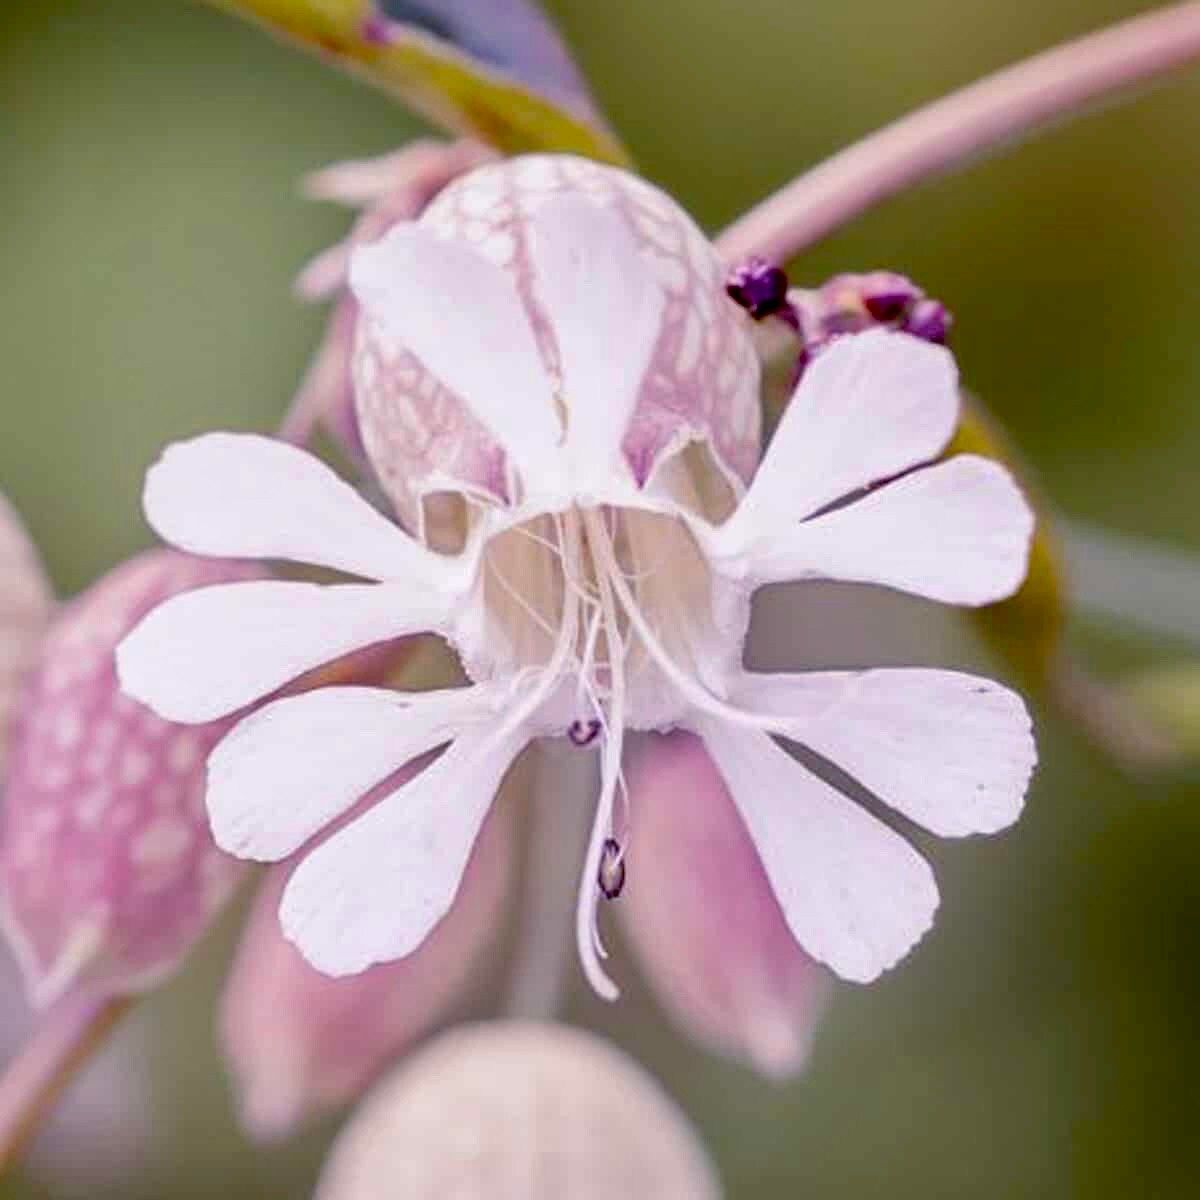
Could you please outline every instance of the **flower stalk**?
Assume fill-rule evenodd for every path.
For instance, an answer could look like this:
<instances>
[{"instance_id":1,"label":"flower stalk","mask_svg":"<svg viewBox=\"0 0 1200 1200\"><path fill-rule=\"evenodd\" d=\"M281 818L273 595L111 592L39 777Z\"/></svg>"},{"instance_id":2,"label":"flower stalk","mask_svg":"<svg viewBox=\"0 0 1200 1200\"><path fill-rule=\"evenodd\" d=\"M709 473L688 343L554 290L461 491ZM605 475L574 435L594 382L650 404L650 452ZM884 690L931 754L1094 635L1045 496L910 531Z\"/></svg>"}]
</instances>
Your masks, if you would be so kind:
<instances>
[{"instance_id":1,"label":"flower stalk","mask_svg":"<svg viewBox=\"0 0 1200 1200\"><path fill-rule=\"evenodd\" d=\"M0 1178L17 1162L64 1090L94 1052L103 1046L114 1026L134 1003L130 997L71 994L49 1010L27 1045L0 1078Z\"/></svg>"},{"instance_id":2,"label":"flower stalk","mask_svg":"<svg viewBox=\"0 0 1200 1200\"><path fill-rule=\"evenodd\" d=\"M1200 59L1200 2L1190 0L1122 22L1028 58L913 112L838 153L802 175L730 225L717 240L717 248L727 262L737 263L755 254L781 263L885 200L1126 89L1160 77Z\"/></svg>"}]
</instances>

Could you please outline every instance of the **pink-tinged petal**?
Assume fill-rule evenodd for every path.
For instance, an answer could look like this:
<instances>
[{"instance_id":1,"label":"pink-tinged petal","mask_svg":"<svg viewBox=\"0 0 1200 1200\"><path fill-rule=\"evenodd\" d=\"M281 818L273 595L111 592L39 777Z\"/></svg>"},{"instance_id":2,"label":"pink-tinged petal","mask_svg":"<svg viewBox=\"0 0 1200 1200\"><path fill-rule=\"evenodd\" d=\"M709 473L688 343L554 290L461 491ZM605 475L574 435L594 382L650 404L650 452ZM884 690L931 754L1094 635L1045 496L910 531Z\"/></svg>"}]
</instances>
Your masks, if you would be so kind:
<instances>
[{"instance_id":1,"label":"pink-tinged petal","mask_svg":"<svg viewBox=\"0 0 1200 1200\"><path fill-rule=\"evenodd\" d=\"M0 770L4 764L10 726L24 676L31 664L49 620L54 601L52 590L39 557L16 512L4 497L0 494Z\"/></svg>"},{"instance_id":2,"label":"pink-tinged petal","mask_svg":"<svg viewBox=\"0 0 1200 1200\"><path fill-rule=\"evenodd\" d=\"M351 258L350 284L365 317L384 336L413 354L442 385L463 398L473 416L497 439L527 483L547 474L555 460L562 430L549 382L522 301L510 276L473 248L438 236L420 225L400 225L378 243L358 248Z\"/></svg>"},{"instance_id":3,"label":"pink-tinged petal","mask_svg":"<svg viewBox=\"0 0 1200 1200\"><path fill-rule=\"evenodd\" d=\"M192 553L239 558L288 560L333 569L371 579L412 581L417 586L453 589L453 564L410 538L319 459L295 445L254 434L212 433L169 446L147 474L142 501L149 524L167 541Z\"/></svg>"},{"instance_id":4,"label":"pink-tinged petal","mask_svg":"<svg viewBox=\"0 0 1200 1200\"><path fill-rule=\"evenodd\" d=\"M286 1136L311 1117L355 1099L383 1069L445 1017L497 935L511 867L511 812L503 805L497 805L485 821L463 879L458 898L442 922L416 951L400 962L378 965L352 977L333 979L316 971L282 935L278 914L280 898L294 867L282 863L268 874L257 895L226 985L221 1007L221 1040L239 1088L241 1121L253 1137L266 1140Z\"/></svg>"},{"instance_id":5,"label":"pink-tinged petal","mask_svg":"<svg viewBox=\"0 0 1200 1200\"><path fill-rule=\"evenodd\" d=\"M797 944L782 915L758 855L720 775L701 742L689 734L677 733L646 740L626 766L630 814L626 848L627 880L617 908L657 997L683 1030L715 1051L745 1059L769 1077L783 1077L802 1068L828 989L828 975Z\"/></svg>"},{"instance_id":6,"label":"pink-tinged petal","mask_svg":"<svg viewBox=\"0 0 1200 1200\"><path fill-rule=\"evenodd\" d=\"M271 580L204 588L167 601L150 612L117 647L117 667L122 690L168 720L196 724L226 716L321 665L356 650L415 633L436 630L448 614L446 596L403 583L330 586Z\"/></svg>"},{"instance_id":7,"label":"pink-tinged petal","mask_svg":"<svg viewBox=\"0 0 1200 1200\"><path fill-rule=\"evenodd\" d=\"M1034 522L1032 510L1007 470L990 460L967 454L906 476L849 505L762 538L744 561L749 575L756 583L814 578L877 584L945 603L976 607L1010 597L1025 577Z\"/></svg>"},{"instance_id":8,"label":"pink-tinged petal","mask_svg":"<svg viewBox=\"0 0 1200 1200\"><path fill-rule=\"evenodd\" d=\"M491 708L485 690L479 686L416 694L364 687L327 687L274 701L244 718L216 747L209 759L206 801L213 835L221 847L238 857L276 862L290 854L331 821L343 814L368 790L410 760L445 743Z\"/></svg>"},{"instance_id":9,"label":"pink-tinged petal","mask_svg":"<svg viewBox=\"0 0 1200 1200\"><path fill-rule=\"evenodd\" d=\"M430 766L306 856L290 879L281 901L280 916L284 934L316 969L330 976L352 975L378 963L400 959L416 950L452 906L481 826L507 770L528 739L524 730L506 734L494 730L463 734Z\"/></svg>"},{"instance_id":10,"label":"pink-tinged petal","mask_svg":"<svg viewBox=\"0 0 1200 1200\"><path fill-rule=\"evenodd\" d=\"M445 1033L384 1080L343 1129L322 1172L316 1200L441 1200L453 1197L490 1197L532 1200L716 1200L721 1193L715 1170L683 1113L644 1069L608 1041L583 1030L545 1023L492 1022Z\"/></svg>"},{"instance_id":11,"label":"pink-tinged petal","mask_svg":"<svg viewBox=\"0 0 1200 1200\"><path fill-rule=\"evenodd\" d=\"M765 524L785 526L854 491L936 458L952 436L959 412L957 369L947 350L901 333L878 330L839 339L809 367L788 406L739 512L733 519L746 537Z\"/></svg>"},{"instance_id":12,"label":"pink-tinged petal","mask_svg":"<svg viewBox=\"0 0 1200 1200\"><path fill-rule=\"evenodd\" d=\"M587 489L590 476L602 485L619 469L621 447L660 333L666 297L648 261L642 255L625 217L612 210L601 209L581 194L565 194L550 201L537 212L531 223L531 249L536 295L553 328L561 365L561 390L567 407L567 446L574 490Z\"/></svg>"},{"instance_id":13,"label":"pink-tinged petal","mask_svg":"<svg viewBox=\"0 0 1200 1200\"><path fill-rule=\"evenodd\" d=\"M993 681L956 672L928 669L882 669L862 672L829 672L743 676L736 691L737 702L751 709L789 718L780 731L833 762L895 809L940 836L994 833L1012 824L1020 814L1037 756L1029 716L1021 697Z\"/></svg>"},{"instance_id":14,"label":"pink-tinged petal","mask_svg":"<svg viewBox=\"0 0 1200 1200\"><path fill-rule=\"evenodd\" d=\"M118 692L113 649L132 624L166 597L215 582L246 578L256 572L244 564L191 558L172 552L154 550L113 571L62 610L52 626L26 692L14 738L0 843L0 877L6 930L18 951L30 991L37 1004L47 1004L71 988L88 986L120 993L148 988L173 968L203 931L238 879L239 865L220 852L209 837L203 804L204 758L226 728L224 724L185 729L162 720Z\"/></svg>"},{"instance_id":15,"label":"pink-tinged petal","mask_svg":"<svg viewBox=\"0 0 1200 1200\"><path fill-rule=\"evenodd\" d=\"M567 156L538 155L506 160L471 172L443 190L421 217L421 224L438 235L475 248L511 276L536 336L543 369L556 378L561 366L552 327L555 314L547 310L534 283L532 228L540 210L558 197L578 198L621 217L663 292L665 307L649 368L643 372L636 405L623 440L624 453L636 479L642 481L691 441L710 449L724 487L738 493L753 473L760 447L759 363L749 318L724 293L725 268L698 227L668 195L644 181L619 170ZM505 496L503 454L493 435L469 412L468 399L447 388L411 354L383 343L366 323L360 327L355 366L356 395L364 442L379 478L406 523L416 528L421 499L430 489L461 486ZM612 346L615 358L630 347Z\"/></svg>"},{"instance_id":16,"label":"pink-tinged petal","mask_svg":"<svg viewBox=\"0 0 1200 1200\"><path fill-rule=\"evenodd\" d=\"M933 874L925 860L901 837L789 756L765 734L732 727L707 717L694 722L723 777L753 841L789 928L803 949L847 980L867 984L904 957L931 926L939 898Z\"/></svg>"}]
</instances>

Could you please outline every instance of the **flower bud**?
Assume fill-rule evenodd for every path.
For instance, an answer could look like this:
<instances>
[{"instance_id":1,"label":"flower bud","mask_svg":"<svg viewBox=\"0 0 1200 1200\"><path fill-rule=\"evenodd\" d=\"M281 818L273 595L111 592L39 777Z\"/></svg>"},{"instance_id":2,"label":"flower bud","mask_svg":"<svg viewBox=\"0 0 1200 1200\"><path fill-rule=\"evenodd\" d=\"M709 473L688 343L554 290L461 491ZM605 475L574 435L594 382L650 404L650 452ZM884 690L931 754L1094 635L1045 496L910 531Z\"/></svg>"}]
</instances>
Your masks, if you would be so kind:
<instances>
[{"instance_id":1,"label":"flower bud","mask_svg":"<svg viewBox=\"0 0 1200 1200\"><path fill-rule=\"evenodd\" d=\"M332 978L311 967L281 932L278 914L280 897L295 864L282 864L270 870L257 895L223 995L221 1017L221 1039L239 1088L242 1123L253 1138L264 1140L287 1136L307 1118L356 1098L379 1072L437 1023L464 989L475 966L494 938L507 887L511 857L510 808L499 803L488 816L474 849L456 903L419 949L399 961L377 965L357 975ZM419 772L408 767L365 798L346 821Z\"/></svg>"},{"instance_id":2,"label":"flower bud","mask_svg":"<svg viewBox=\"0 0 1200 1200\"><path fill-rule=\"evenodd\" d=\"M784 1077L802 1068L826 994L826 973L800 949L785 923L758 856L723 781L700 741L690 734L648 737L632 756L627 771L630 807L626 852L629 876L617 907L647 977L665 1009L686 1033L713 1050L744 1059L768 1077Z\"/></svg>"},{"instance_id":3,"label":"flower bud","mask_svg":"<svg viewBox=\"0 0 1200 1200\"><path fill-rule=\"evenodd\" d=\"M15 511L4 497L0 495L0 768L4 763L10 725L25 672L31 664L49 619L53 603L53 595L39 558Z\"/></svg>"},{"instance_id":4,"label":"flower bud","mask_svg":"<svg viewBox=\"0 0 1200 1200\"><path fill-rule=\"evenodd\" d=\"M0 882L6 931L16 949L33 1002L45 1006L75 987L125 994L149 988L175 966L231 891L240 866L217 849L209 834L203 803L205 757L229 723L184 727L165 722L119 692L114 665L113 648L145 613L169 596L201 586L259 576L257 567L152 550L118 567L60 611L44 641L38 663L28 679L14 731L0 842Z\"/></svg>"},{"instance_id":5,"label":"flower bud","mask_svg":"<svg viewBox=\"0 0 1200 1200\"><path fill-rule=\"evenodd\" d=\"M554 1025L510 1022L468 1027L443 1035L394 1073L371 1095L342 1132L322 1173L316 1200L426 1200L486 1196L502 1200L609 1200L617 1196L653 1200L715 1200L720 1191L712 1165L683 1114L644 1070L609 1043L581 1030Z\"/></svg>"}]
</instances>

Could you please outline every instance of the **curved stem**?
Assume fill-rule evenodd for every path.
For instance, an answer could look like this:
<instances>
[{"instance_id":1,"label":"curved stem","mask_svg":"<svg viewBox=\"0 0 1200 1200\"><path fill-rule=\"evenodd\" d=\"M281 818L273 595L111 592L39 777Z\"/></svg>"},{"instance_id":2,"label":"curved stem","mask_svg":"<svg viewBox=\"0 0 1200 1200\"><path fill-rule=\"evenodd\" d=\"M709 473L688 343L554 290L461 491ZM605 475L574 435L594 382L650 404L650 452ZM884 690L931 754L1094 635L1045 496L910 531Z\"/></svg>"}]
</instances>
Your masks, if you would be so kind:
<instances>
[{"instance_id":1,"label":"curved stem","mask_svg":"<svg viewBox=\"0 0 1200 1200\"><path fill-rule=\"evenodd\" d=\"M0 1177L12 1167L51 1111L60 1094L95 1051L99 1049L116 1023L133 1002L127 997L68 996L47 1011L25 1046L0 1077Z\"/></svg>"},{"instance_id":2,"label":"curved stem","mask_svg":"<svg viewBox=\"0 0 1200 1200\"><path fill-rule=\"evenodd\" d=\"M717 240L718 251L731 263L756 254L780 263L884 200L1094 102L1200 59L1200 3L1192 0L1140 16L1029 58L918 110L845 149L792 182L731 225Z\"/></svg>"}]
</instances>

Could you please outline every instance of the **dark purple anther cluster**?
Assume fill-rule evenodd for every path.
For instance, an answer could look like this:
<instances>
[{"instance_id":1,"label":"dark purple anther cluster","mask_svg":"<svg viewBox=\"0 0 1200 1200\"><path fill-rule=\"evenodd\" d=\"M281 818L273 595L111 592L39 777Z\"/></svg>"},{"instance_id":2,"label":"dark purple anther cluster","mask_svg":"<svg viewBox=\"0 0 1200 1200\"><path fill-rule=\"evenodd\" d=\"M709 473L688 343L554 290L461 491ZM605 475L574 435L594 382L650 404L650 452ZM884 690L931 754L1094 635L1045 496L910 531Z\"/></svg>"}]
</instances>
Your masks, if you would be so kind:
<instances>
[{"instance_id":1,"label":"dark purple anther cluster","mask_svg":"<svg viewBox=\"0 0 1200 1200\"><path fill-rule=\"evenodd\" d=\"M905 276L888 271L876 271L864 274L842 274L834 277L814 292L793 291L793 300L798 317L802 343L797 369L797 380L808 364L835 338L880 327L891 328L939 345L946 342L953 319L943 304L932 298Z\"/></svg>"},{"instance_id":2,"label":"dark purple anther cluster","mask_svg":"<svg viewBox=\"0 0 1200 1200\"><path fill-rule=\"evenodd\" d=\"M785 315L790 309L788 298L789 281L786 272L781 268L761 258L754 257L730 271L726 283L726 293L757 321L773 315Z\"/></svg>"}]
</instances>

